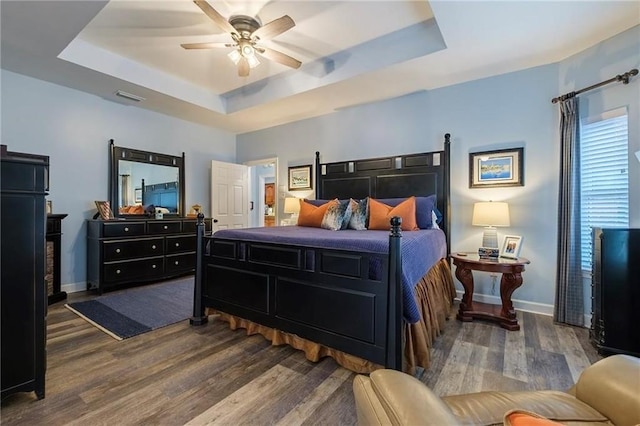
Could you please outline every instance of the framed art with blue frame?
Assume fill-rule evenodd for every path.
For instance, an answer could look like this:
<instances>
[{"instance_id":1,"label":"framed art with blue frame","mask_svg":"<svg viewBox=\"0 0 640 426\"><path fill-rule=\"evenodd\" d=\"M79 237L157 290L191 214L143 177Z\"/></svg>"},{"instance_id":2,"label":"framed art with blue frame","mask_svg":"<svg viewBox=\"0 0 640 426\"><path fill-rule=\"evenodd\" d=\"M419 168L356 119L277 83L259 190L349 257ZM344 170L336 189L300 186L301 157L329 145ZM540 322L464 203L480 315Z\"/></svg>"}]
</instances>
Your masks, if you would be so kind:
<instances>
[{"instance_id":1,"label":"framed art with blue frame","mask_svg":"<svg viewBox=\"0 0 640 426\"><path fill-rule=\"evenodd\" d=\"M518 186L524 186L524 158L523 154L524 148L518 148L490 151L469 153L469 188L475 188Z\"/></svg>"}]
</instances>

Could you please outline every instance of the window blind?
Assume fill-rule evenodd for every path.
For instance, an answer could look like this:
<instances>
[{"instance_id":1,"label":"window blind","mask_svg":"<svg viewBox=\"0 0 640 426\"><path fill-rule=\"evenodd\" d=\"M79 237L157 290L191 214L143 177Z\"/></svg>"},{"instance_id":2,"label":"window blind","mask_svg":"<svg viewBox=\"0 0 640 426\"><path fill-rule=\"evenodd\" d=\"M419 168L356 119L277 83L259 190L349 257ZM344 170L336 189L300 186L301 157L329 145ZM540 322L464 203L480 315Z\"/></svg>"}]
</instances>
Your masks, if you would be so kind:
<instances>
[{"instance_id":1,"label":"window blind","mask_svg":"<svg viewBox=\"0 0 640 426\"><path fill-rule=\"evenodd\" d=\"M629 221L628 132L628 121L626 109L620 112L582 123L580 131L580 172L581 214L581 257L582 269L591 271L592 257L592 240L591 231L592 227L628 227Z\"/></svg>"}]
</instances>

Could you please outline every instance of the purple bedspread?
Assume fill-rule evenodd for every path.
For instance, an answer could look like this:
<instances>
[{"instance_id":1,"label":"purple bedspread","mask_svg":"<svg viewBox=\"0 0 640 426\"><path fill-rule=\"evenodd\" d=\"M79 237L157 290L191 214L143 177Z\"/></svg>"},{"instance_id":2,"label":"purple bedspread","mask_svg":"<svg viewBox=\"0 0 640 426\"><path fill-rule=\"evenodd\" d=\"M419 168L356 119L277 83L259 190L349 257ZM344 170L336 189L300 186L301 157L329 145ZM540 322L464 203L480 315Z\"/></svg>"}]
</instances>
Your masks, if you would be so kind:
<instances>
[{"instance_id":1,"label":"purple bedspread","mask_svg":"<svg viewBox=\"0 0 640 426\"><path fill-rule=\"evenodd\" d=\"M389 231L368 230L364 231L349 230L331 231L319 228L291 226L269 227L219 230L213 235L217 238L277 243L350 250L362 250L377 253L388 254ZM444 232L438 229L426 229L417 231L402 232L401 245L403 273L402 273L404 317L407 322L414 323L420 321L420 315L414 296L414 289L420 278L426 274L433 265L446 255L446 242Z\"/></svg>"}]
</instances>

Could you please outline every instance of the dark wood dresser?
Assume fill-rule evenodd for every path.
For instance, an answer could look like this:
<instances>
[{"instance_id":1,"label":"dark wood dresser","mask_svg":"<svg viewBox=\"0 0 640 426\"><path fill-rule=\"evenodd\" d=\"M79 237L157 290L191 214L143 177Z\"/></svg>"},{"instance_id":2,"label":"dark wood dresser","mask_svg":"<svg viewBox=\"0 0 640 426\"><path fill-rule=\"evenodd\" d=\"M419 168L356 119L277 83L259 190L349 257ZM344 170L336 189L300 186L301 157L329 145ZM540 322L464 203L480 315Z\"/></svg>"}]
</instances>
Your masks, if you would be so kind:
<instances>
[{"instance_id":1,"label":"dark wood dresser","mask_svg":"<svg viewBox=\"0 0 640 426\"><path fill-rule=\"evenodd\" d=\"M47 214L46 239L46 273L45 277L47 284L48 303L49 305L66 299L67 295L61 288L61 250L62 228L62 221L68 214Z\"/></svg>"},{"instance_id":2,"label":"dark wood dresser","mask_svg":"<svg viewBox=\"0 0 640 426\"><path fill-rule=\"evenodd\" d=\"M9 152L3 144L0 148L0 181L1 203L0 228L1 244L0 294L1 304L1 398L16 392L35 392L38 399L45 397L47 286L45 280L45 235L46 215L45 198L48 187L49 158L45 156Z\"/></svg>"},{"instance_id":3,"label":"dark wood dresser","mask_svg":"<svg viewBox=\"0 0 640 426\"><path fill-rule=\"evenodd\" d=\"M87 289L97 289L100 293L122 286L146 283L193 273L195 269L196 257L196 219L175 217L158 220L153 219L99 220L89 220L87 230L88 246L87 263ZM205 220L207 233L211 231L211 220Z\"/></svg>"},{"instance_id":4,"label":"dark wood dresser","mask_svg":"<svg viewBox=\"0 0 640 426\"><path fill-rule=\"evenodd\" d=\"M640 229L602 228L593 228L592 316L592 321L590 333L591 340L600 353L605 355L619 353L640 356L640 333L637 324L640 307Z\"/></svg>"}]
</instances>

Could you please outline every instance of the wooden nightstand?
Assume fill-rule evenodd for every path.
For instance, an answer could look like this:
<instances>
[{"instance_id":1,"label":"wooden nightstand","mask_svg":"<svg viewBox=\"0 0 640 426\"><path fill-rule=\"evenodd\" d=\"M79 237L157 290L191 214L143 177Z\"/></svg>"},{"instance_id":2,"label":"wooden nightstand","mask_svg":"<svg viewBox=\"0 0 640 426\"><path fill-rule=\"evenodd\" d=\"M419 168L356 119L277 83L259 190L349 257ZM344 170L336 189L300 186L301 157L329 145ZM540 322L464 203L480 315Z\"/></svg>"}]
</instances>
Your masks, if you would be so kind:
<instances>
[{"instance_id":1,"label":"wooden nightstand","mask_svg":"<svg viewBox=\"0 0 640 426\"><path fill-rule=\"evenodd\" d=\"M508 330L519 330L520 326L517 321L511 298L513 292L522 285L523 280L521 274L525 269L525 265L530 263L530 260L521 257L516 259L504 258L481 258L477 253L455 253L451 255L456 268L455 275L462 284L465 290L456 318L462 321L472 321L477 318L499 322L500 326ZM477 302L473 301L474 284L472 270L503 273L500 283L501 306Z\"/></svg>"}]
</instances>

